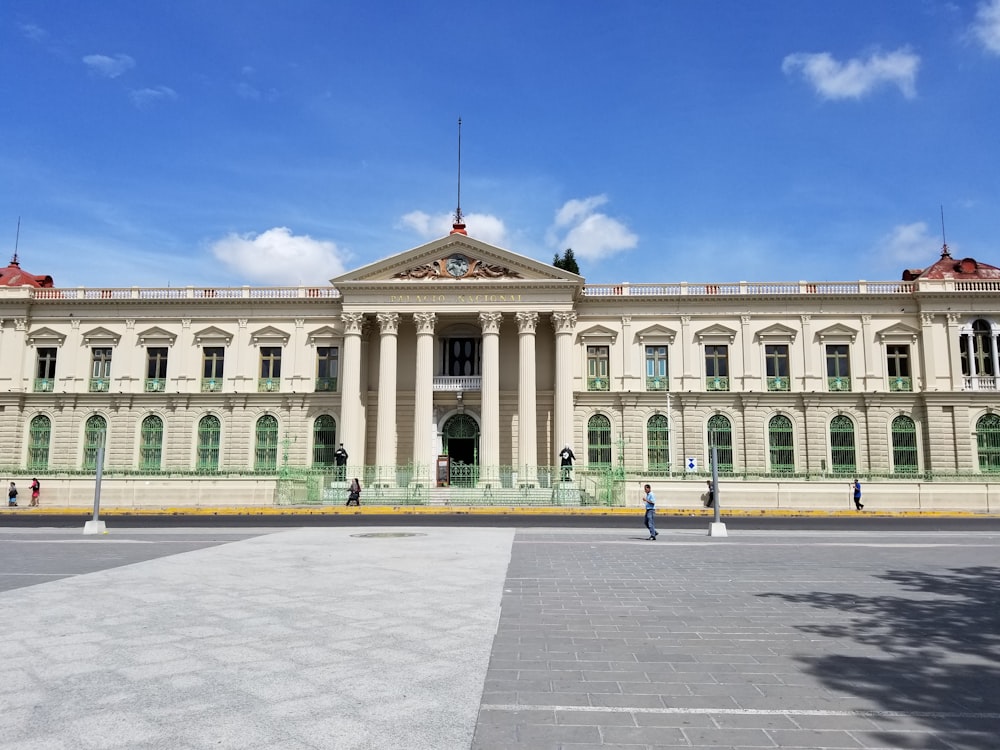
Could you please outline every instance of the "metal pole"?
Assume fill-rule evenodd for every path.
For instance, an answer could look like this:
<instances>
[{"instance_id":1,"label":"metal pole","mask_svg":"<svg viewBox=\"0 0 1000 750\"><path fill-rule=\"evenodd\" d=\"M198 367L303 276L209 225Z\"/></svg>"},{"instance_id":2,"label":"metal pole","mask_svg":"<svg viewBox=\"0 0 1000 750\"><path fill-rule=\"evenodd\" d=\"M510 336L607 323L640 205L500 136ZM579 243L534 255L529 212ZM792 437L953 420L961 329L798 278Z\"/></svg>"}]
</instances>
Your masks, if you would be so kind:
<instances>
[{"instance_id":1,"label":"metal pole","mask_svg":"<svg viewBox=\"0 0 1000 750\"><path fill-rule=\"evenodd\" d=\"M717 447L713 444L711 450L712 487L712 493L714 513L714 523L718 524L720 521L720 502L718 486Z\"/></svg>"},{"instance_id":2,"label":"metal pole","mask_svg":"<svg viewBox=\"0 0 1000 750\"><path fill-rule=\"evenodd\" d=\"M104 448L103 444L99 446L96 459L96 476L93 513L92 521L97 522L99 517L101 488L103 468Z\"/></svg>"}]
</instances>

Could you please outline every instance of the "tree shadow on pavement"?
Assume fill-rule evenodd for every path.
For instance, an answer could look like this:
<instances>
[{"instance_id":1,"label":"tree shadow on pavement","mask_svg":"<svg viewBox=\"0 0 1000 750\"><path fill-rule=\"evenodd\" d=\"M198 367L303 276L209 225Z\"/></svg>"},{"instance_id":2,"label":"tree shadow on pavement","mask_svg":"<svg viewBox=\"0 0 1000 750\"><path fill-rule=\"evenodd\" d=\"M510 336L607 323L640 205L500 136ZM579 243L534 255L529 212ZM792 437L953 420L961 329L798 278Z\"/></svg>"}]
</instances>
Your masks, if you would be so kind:
<instances>
[{"instance_id":1,"label":"tree shadow on pavement","mask_svg":"<svg viewBox=\"0 0 1000 750\"><path fill-rule=\"evenodd\" d=\"M979 566L951 569L945 572L889 571L876 577L896 585L905 594L863 597L850 593L815 592L807 594L764 593L759 596L779 598L791 603L844 612L841 624L796 625L799 631L834 639L849 639L882 652L875 657L830 654L799 657L807 672L838 693L865 697L886 711L905 713L958 748L1000 748L1000 599L1000 567Z\"/></svg>"}]
</instances>

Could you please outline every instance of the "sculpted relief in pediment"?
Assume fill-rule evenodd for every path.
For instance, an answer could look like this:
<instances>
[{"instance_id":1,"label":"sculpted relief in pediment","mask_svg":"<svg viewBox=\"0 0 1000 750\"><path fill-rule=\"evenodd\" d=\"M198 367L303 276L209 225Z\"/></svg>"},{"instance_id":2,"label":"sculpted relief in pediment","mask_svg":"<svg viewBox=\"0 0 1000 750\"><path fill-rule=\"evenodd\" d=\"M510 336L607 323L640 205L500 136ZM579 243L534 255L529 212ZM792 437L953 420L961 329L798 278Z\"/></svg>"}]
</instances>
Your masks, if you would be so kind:
<instances>
[{"instance_id":1,"label":"sculpted relief in pediment","mask_svg":"<svg viewBox=\"0 0 1000 750\"><path fill-rule=\"evenodd\" d=\"M508 267L489 263L456 253L446 257L426 262L397 273L392 276L396 279L412 280L423 279L470 279L474 278L487 279L507 278L516 279L524 278L520 273Z\"/></svg>"}]
</instances>

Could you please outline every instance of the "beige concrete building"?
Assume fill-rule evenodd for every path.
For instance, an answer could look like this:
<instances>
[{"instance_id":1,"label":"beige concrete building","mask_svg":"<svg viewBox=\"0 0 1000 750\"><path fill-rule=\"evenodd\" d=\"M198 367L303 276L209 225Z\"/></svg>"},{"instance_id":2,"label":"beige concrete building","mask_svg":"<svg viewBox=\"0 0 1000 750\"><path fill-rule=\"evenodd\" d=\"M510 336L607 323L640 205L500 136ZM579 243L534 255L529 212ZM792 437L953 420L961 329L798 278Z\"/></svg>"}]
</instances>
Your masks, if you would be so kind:
<instances>
[{"instance_id":1,"label":"beige concrete building","mask_svg":"<svg viewBox=\"0 0 1000 750\"><path fill-rule=\"evenodd\" d=\"M866 497L881 497L886 507L955 505L995 510L1000 472L1000 271L972 259L956 260L945 249L938 263L894 281L586 284L583 277L456 233L313 286L290 288L58 288L46 277L22 274L16 260L0 277L0 450L11 479L41 478L51 502L86 504L93 493L93 470L103 454L106 502L127 505L339 501L342 476L362 476L368 501L439 502L633 502L631 481L650 478L670 505L698 506L713 442L731 506L848 507L848 479L865 477ZM577 456L569 484L558 482L558 454L567 445ZM350 458L340 474L333 454L341 442Z\"/></svg>"}]
</instances>

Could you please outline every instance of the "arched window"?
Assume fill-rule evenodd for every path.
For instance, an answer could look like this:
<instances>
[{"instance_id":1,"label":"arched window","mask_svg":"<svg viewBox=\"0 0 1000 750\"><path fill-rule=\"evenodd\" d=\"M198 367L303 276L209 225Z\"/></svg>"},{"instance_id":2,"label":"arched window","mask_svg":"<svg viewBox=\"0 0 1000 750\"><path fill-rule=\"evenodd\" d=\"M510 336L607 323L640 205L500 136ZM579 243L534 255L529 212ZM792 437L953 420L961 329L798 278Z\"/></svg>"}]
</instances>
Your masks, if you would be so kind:
<instances>
[{"instance_id":1,"label":"arched window","mask_svg":"<svg viewBox=\"0 0 1000 750\"><path fill-rule=\"evenodd\" d=\"M717 414L709 418L707 425L707 431L709 458L707 469L710 468L711 447L715 446L717 450L717 470L721 473L732 473L734 468L733 457L732 426L727 416Z\"/></svg>"},{"instance_id":2,"label":"arched window","mask_svg":"<svg viewBox=\"0 0 1000 750\"><path fill-rule=\"evenodd\" d=\"M87 419L85 426L83 466L85 470L96 470L99 451L106 445L107 422L101 415L93 415Z\"/></svg>"},{"instance_id":3,"label":"arched window","mask_svg":"<svg viewBox=\"0 0 1000 750\"><path fill-rule=\"evenodd\" d=\"M895 417L891 425L893 462L893 470L897 473L916 473L918 469L918 461L916 435L916 427L913 419L907 416L902 415Z\"/></svg>"},{"instance_id":4,"label":"arched window","mask_svg":"<svg viewBox=\"0 0 1000 750\"><path fill-rule=\"evenodd\" d=\"M837 415L830 422L830 436L832 471L836 473L854 474L857 470L856 459L854 424L851 419L843 415Z\"/></svg>"},{"instance_id":5,"label":"arched window","mask_svg":"<svg viewBox=\"0 0 1000 750\"><path fill-rule=\"evenodd\" d=\"M994 414L986 414L979 419L976 424L976 433L978 460L980 471L987 473L1000 473L1000 415Z\"/></svg>"},{"instance_id":6,"label":"arched window","mask_svg":"<svg viewBox=\"0 0 1000 750\"><path fill-rule=\"evenodd\" d=\"M329 415L321 415L314 420L313 435L313 466L320 467L326 467L335 465L334 455L336 448L336 424L334 418Z\"/></svg>"},{"instance_id":7,"label":"arched window","mask_svg":"<svg viewBox=\"0 0 1000 750\"><path fill-rule=\"evenodd\" d=\"M149 415L143 419L141 426L140 443L140 456L139 469L147 471L159 471L161 466L163 435L163 420L155 415Z\"/></svg>"},{"instance_id":8,"label":"arched window","mask_svg":"<svg viewBox=\"0 0 1000 750\"><path fill-rule=\"evenodd\" d=\"M206 415L199 421L197 437L196 471L211 472L217 471L219 467L219 459L221 435L221 427L220 420L213 415Z\"/></svg>"},{"instance_id":9,"label":"arched window","mask_svg":"<svg viewBox=\"0 0 1000 750\"><path fill-rule=\"evenodd\" d=\"M785 415L776 415L769 421L768 434L770 469L771 473L794 473L795 467L792 421Z\"/></svg>"},{"instance_id":10,"label":"arched window","mask_svg":"<svg viewBox=\"0 0 1000 750\"><path fill-rule=\"evenodd\" d=\"M647 470L652 473L667 473L670 469L669 432L669 422L665 415L656 414L649 418L647 425Z\"/></svg>"},{"instance_id":11,"label":"arched window","mask_svg":"<svg viewBox=\"0 0 1000 750\"><path fill-rule=\"evenodd\" d=\"M254 471L274 472L277 467L278 443L278 422L275 416L265 415L259 418L256 425L256 444L254 464Z\"/></svg>"},{"instance_id":12,"label":"arched window","mask_svg":"<svg viewBox=\"0 0 1000 750\"><path fill-rule=\"evenodd\" d=\"M48 470L49 452L51 433L51 420L46 415L37 415L30 421L29 430L28 469L33 470Z\"/></svg>"},{"instance_id":13,"label":"arched window","mask_svg":"<svg viewBox=\"0 0 1000 750\"><path fill-rule=\"evenodd\" d=\"M591 417L588 423L588 464L590 468L598 470L607 470L611 468L612 460L611 435L611 424L609 418L599 414Z\"/></svg>"}]
</instances>

